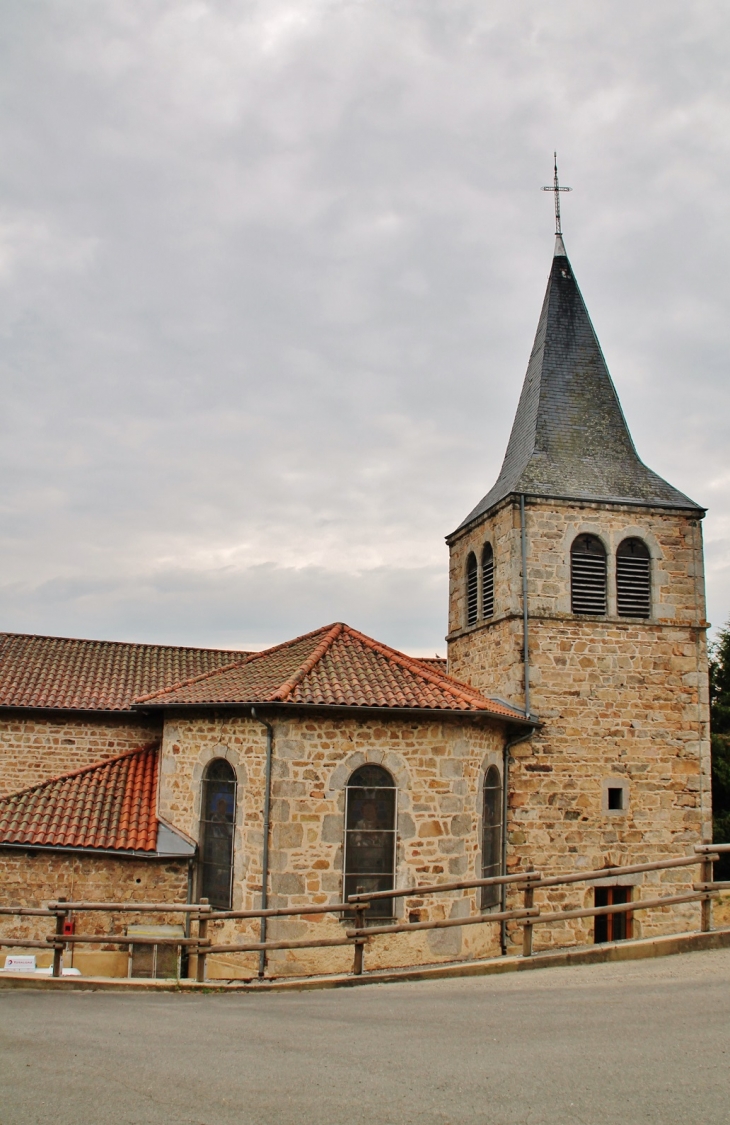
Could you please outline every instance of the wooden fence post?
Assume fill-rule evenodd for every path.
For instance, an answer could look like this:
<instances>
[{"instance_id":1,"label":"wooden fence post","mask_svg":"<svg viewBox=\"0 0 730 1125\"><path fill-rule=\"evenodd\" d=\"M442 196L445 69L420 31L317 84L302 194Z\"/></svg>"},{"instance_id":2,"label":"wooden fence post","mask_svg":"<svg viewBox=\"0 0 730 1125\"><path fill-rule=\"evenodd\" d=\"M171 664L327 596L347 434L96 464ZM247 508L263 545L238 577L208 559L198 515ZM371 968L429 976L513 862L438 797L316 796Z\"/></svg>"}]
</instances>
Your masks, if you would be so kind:
<instances>
[{"instance_id":1,"label":"wooden fence post","mask_svg":"<svg viewBox=\"0 0 730 1125\"><path fill-rule=\"evenodd\" d=\"M709 932L712 928L712 897L709 895L701 900L701 932ZM701 883L711 883L713 880L713 864L712 860L704 859L701 866Z\"/></svg>"},{"instance_id":2,"label":"wooden fence post","mask_svg":"<svg viewBox=\"0 0 730 1125\"><path fill-rule=\"evenodd\" d=\"M63 943L56 940L53 946L53 961L52 976L57 977L62 977L62 964L64 947ZM63 936L64 924L66 916L66 912L59 909L56 913L56 922L55 931L56 939ZM58 902L66 902L65 897L58 896Z\"/></svg>"},{"instance_id":3,"label":"wooden fence post","mask_svg":"<svg viewBox=\"0 0 730 1125\"><path fill-rule=\"evenodd\" d=\"M204 913L198 913L198 942L197 965L196 978L198 982L205 982L206 958L206 954L199 942L207 938L208 919ZM200 905L208 905L208 898L204 897L200 899Z\"/></svg>"},{"instance_id":4,"label":"wooden fence post","mask_svg":"<svg viewBox=\"0 0 730 1125\"><path fill-rule=\"evenodd\" d=\"M533 926L531 921L528 917L524 922L523 927L523 957L531 957L533 950ZM525 885L524 892L524 908L529 909L533 907L534 903L534 885L529 882Z\"/></svg>"},{"instance_id":5,"label":"wooden fence post","mask_svg":"<svg viewBox=\"0 0 730 1125\"><path fill-rule=\"evenodd\" d=\"M363 971L365 938L356 939L354 950L353 975L362 975ZM360 906L356 906L355 911L355 929L362 929L364 925L365 909Z\"/></svg>"}]
</instances>

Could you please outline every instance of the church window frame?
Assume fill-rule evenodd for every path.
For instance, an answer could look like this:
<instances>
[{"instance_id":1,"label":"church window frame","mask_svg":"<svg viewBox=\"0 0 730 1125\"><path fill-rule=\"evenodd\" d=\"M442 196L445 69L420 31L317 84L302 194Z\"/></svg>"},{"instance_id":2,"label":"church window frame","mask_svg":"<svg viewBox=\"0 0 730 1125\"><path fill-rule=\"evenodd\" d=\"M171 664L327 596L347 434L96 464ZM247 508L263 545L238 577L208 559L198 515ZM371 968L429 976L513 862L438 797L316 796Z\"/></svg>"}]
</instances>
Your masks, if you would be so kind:
<instances>
[{"instance_id":1,"label":"church window frame","mask_svg":"<svg viewBox=\"0 0 730 1125\"><path fill-rule=\"evenodd\" d=\"M607 942L629 940L633 937L633 911L622 911L615 913L608 913L594 916L594 943L598 944ZM594 906L598 908L616 905L624 905L633 901L633 885L596 885L594 889Z\"/></svg>"},{"instance_id":2,"label":"church window frame","mask_svg":"<svg viewBox=\"0 0 730 1125\"><path fill-rule=\"evenodd\" d=\"M465 580L465 625L470 627L478 623L479 615L479 568L475 551L470 551L466 561Z\"/></svg>"},{"instance_id":3,"label":"church window frame","mask_svg":"<svg viewBox=\"0 0 730 1125\"><path fill-rule=\"evenodd\" d=\"M345 824L343 866L343 901L348 901L348 895L395 889L397 849L398 788L391 772L378 763L364 763L351 773L345 788ZM367 921L394 918L394 898L375 899L367 912Z\"/></svg>"},{"instance_id":4,"label":"church window frame","mask_svg":"<svg viewBox=\"0 0 730 1125\"><path fill-rule=\"evenodd\" d=\"M494 552L491 542L487 541L483 546L481 560L481 616L483 620L490 620L494 615L494 579L495 575Z\"/></svg>"},{"instance_id":5,"label":"church window frame","mask_svg":"<svg viewBox=\"0 0 730 1125\"><path fill-rule=\"evenodd\" d=\"M503 812L503 784L501 772L497 765L491 764L486 769L481 793L482 803L481 830L481 879L497 877L502 874L504 817ZM480 905L482 910L492 910L501 904L501 887L498 883L481 887Z\"/></svg>"},{"instance_id":6,"label":"church window frame","mask_svg":"<svg viewBox=\"0 0 730 1125\"><path fill-rule=\"evenodd\" d=\"M571 612L580 616L601 617L606 616L608 609L608 553L602 539L594 533L583 532L576 536L571 545L570 554L570 572Z\"/></svg>"},{"instance_id":7,"label":"church window frame","mask_svg":"<svg viewBox=\"0 0 730 1125\"><path fill-rule=\"evenodd\" d=\"M622 539L616 550L615 567L616 609L618 616L631 618L637 620L650 618L652 614L652 590L651 553L647 544L640 536L631 535Z\"/></svg>"},{"instance_id":8,"label":"church window frame","mask_svg":"<svg viewBox=\"0 0 730 1125\"><path fill-rule=\"evenodd\" d=\"M238 795L238 782L235 770L228 759L218 756L211 759L206 766L202 779L199 856L199 897L206 897L213 907L226 910L231 908L232 904L235 851L235 836Z\"/></svg>"}]
</instances>

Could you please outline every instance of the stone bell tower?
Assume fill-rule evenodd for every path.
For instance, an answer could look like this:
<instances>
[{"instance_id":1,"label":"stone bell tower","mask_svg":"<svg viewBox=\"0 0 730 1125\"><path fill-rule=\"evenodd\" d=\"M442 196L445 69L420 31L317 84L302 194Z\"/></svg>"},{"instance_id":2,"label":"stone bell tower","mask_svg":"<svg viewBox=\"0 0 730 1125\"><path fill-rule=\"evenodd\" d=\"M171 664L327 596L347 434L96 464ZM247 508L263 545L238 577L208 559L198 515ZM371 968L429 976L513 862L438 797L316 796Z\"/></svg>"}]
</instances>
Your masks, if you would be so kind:
<instances>
[{"instance_id":1,"label":"stone bell tower","mask_svg":"<svg viewBox=\"0 0 730 1125\"><path fill-rule=\"evenodd\" d=\"M594 868L609 863L643 862L684 851L711 834L709 723L701 521L705 511L645 466L638 455L563 243L558 234L537 332L502 468L497 482L447 540L450 549L449 672L489 695L497 695L527 710L543 724L532 739L514 747L509 765L508 865Z\"/></svg>"}]
</instances>

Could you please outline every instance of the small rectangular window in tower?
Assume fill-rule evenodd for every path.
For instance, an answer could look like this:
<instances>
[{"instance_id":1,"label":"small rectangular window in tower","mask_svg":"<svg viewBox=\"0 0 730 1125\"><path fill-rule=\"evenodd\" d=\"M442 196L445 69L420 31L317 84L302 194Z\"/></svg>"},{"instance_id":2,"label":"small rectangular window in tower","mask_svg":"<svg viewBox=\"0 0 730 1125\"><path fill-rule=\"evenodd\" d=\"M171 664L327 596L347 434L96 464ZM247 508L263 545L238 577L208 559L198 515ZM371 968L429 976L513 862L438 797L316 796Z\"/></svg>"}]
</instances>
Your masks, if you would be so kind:
<instances>
[{"instance_id":1,"label":"small rectangular window in tower","mask_svg":"<svg viewBox=\"0 0 730 1125\"><path fill-rule=\"evenodd\" d=\"M601 812L605 815L628 815L630 806L629 795L629 783L628 779L617 776L602 778L601 787Z\"/></svg>"},{"instance_id":2,"label":"small rectangular window in tower","mask_svg":"<svg viewBox=\"0 0 730 1125\"><path fill-rule=\"evenodd\" d=\"M613 787L609 786L607 790L607 804L609 810L623 810L623 801L624 791L623 787Z\"/></svg>"},{"instance_id":3,"label":"small rectangular window in tower","mask_svg":"<svg viewBox=\"0 0 730 1125\"><path fill-rule=\"evenodd\" d=\"M595 916L594 933L594 939L595 943L625 940L630 939L633 935L631 911L623 911L618 913L609 912L605 914ZM603 907L626 904L631 902L632 886L595 887L595 907Z\"/></svg>"}]
</instances>

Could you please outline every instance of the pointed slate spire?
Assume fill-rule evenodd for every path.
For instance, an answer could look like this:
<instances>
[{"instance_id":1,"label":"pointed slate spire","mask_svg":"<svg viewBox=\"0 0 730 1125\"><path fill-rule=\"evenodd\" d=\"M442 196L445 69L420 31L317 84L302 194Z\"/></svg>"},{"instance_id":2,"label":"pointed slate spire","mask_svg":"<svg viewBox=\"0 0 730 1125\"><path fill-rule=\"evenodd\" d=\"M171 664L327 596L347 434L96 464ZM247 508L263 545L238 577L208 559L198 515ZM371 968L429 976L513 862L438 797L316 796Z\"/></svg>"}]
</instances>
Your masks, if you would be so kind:
<instances>
[{"instance_id":1,"label":"pointed slate spire","mask_svg":"<svg viewBox=\"0 0 730 1125\"><path fill-rule=\"evenodd\" d=\"M502 468L497 482L460 526L466 525L512 493L561 498L634 503L704 510L645 466L637 454L597 338L567 256L561 234L556 236L555 251L536 336Z\"/></svg>"}]
</instances>

